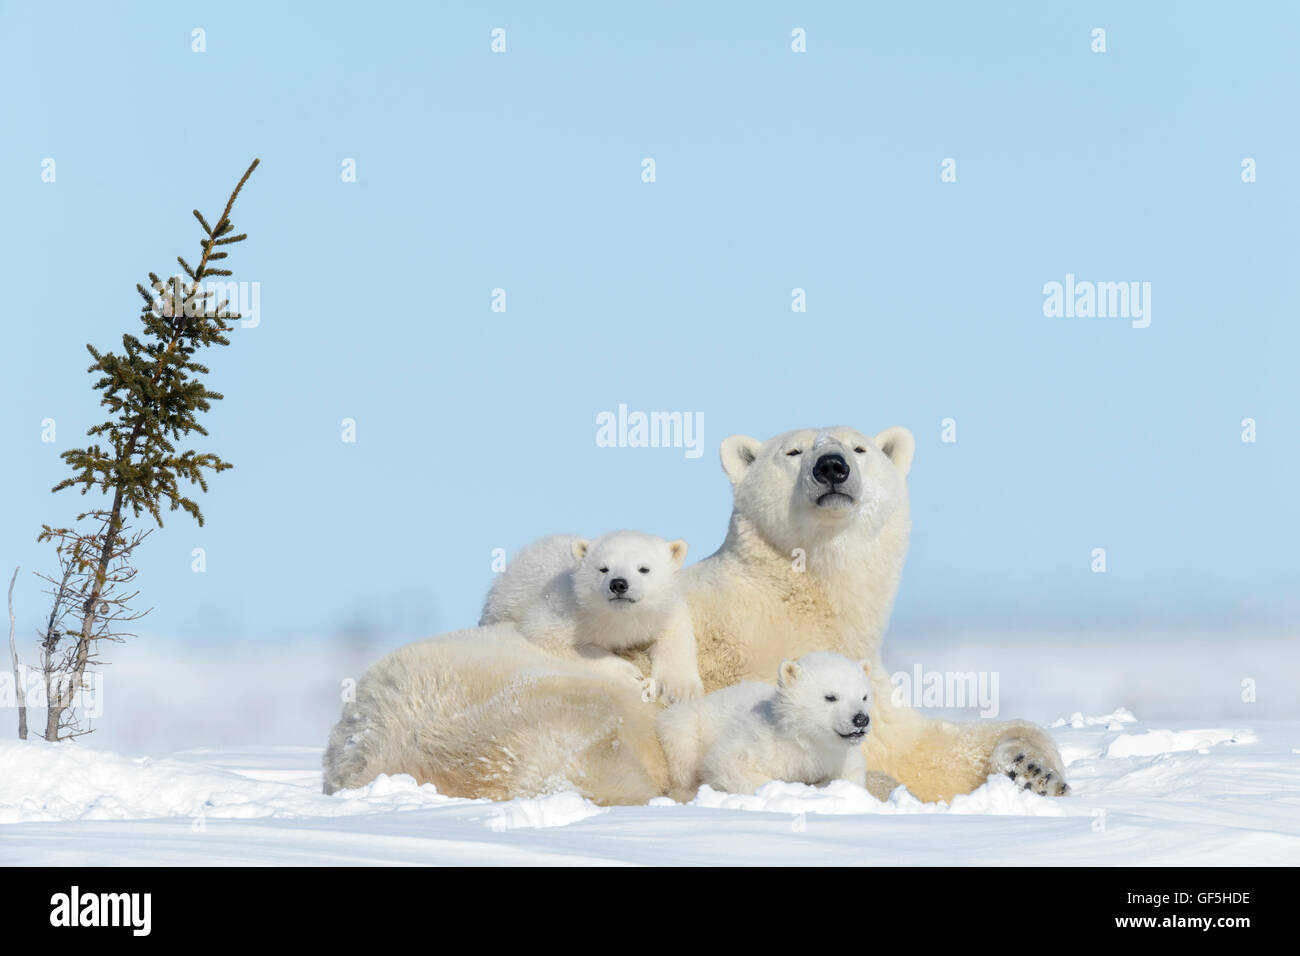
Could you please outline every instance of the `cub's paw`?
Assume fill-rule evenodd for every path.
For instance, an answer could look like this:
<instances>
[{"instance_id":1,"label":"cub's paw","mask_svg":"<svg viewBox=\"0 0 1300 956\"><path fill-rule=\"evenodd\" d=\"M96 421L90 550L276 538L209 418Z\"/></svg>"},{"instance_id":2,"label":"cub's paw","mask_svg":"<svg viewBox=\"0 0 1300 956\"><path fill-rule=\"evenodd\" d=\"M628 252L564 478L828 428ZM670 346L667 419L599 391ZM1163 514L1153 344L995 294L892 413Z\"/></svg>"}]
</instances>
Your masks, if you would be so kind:
<instances>
[{"instance_id":1,"label":"cub's paw","mask_svg":"<svg viewBox=\"0 0 1300 956\"><path fill-rule=\"evenodd\" d=\"M611 655L603 658L597 658L593 662L598 671L607 678L621 683L625 682L641 686L645 680L640 669L630 662Z\"/></svg>"},{"instance_id":2,"label":"cub's paw","mask_svg":"<svg viewBox=\"0 0 1300 956\"><path fill-rule=\"evenodd\" d=\"M995 771L1006 775L1018 786L1044 796L1063 796L1070 793L1070 788L1055 755L1049 755L1032 742L1022 738L1010 738L999 743L993 752L993 763Z\"/></svg>"},{"instance_id":3,"label":"cub's paw","mask_svg":"<svg viewBox=\"0 0 1300 956\"><path fill-rule=\"evenodd\" d=\"M666 704L671 704L700 697L704 695L704 689L700 678L695 673L667 674L662 673L652 676L651 680L656 687L658 694Z\"/></svg>"}]
</instances>

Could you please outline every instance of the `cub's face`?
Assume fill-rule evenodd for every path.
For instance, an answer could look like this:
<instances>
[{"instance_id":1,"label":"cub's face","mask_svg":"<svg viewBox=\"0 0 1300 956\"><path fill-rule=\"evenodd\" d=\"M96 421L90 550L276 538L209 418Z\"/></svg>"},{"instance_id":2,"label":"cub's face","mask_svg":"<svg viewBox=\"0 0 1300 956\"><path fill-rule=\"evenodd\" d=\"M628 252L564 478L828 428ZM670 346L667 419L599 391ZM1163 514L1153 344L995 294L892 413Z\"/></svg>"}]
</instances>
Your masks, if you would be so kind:
<instances>
[{"instance_id":1,"label":"cub's face","mask_svg":"<svg viewBox=\"0 0 1300 956\"><path fill-rule=\"evenodd\" d=\"M892 515L907 513L906 478L914 452L914 439L907 429L894 426L872 437L847 427L793 430L763 442L741 435L727 437L721 448L722 466L733 484L736 512L751 522L770 544L786 552L852 531L873 537Z\"/></svg>"},{"instance_id":2,"label":"cub's face","mask_svg":"<svg viewBox=\"0 0 1300 956\"><path fill-rule=\"evenodd\" d=\"M622 531L605 535L592 541L578 540L572 545L575 561L574 582L578 603L586 608L618 611L655 603L672 591L674 578L686 555L687 545L682 540L671 541L634 531Z\"/></svg>"},{"instance_id":3,"label":"cub's face","mask_svg":"<svg viewBox=\"0 0 1300 956\"><path fill-rule=\"evenodd\" d=\"M798 728L802 734L829 742L858 743L869 733L872 697L869 662L852 660L842 655L828 652L813 652L793 661L783 661L778 672L777 705L786 720Z\"/></svg>"}]
</instances>

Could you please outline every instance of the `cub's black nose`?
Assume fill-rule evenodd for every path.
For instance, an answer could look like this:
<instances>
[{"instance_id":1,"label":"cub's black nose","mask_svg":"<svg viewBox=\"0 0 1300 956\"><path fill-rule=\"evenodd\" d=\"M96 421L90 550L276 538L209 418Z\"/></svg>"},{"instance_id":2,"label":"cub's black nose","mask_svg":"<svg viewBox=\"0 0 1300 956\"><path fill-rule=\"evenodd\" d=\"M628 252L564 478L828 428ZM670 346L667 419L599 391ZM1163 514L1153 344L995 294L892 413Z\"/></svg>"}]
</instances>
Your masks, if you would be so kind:
<instances>
[{"instance_id":1,"label":"cub's black nose","mask_svg":"<svg viewBox=\"0 0 1300 956\"><path fill-rule=\"evenodd\" d=\"M849 465L843 456L836 453L822 455L817 460L813 468L812 474L817 481L824 484L835 484L840 483L848 479L850 472Z\"/></svg>"},{"instance_id":2,"label":"cub's black nose","mask_svg":"<svg viewBox=\"0 0 1300 956\"><path fill-rule=\"evenodd\" d=\"M624 595L628 590L629 586L627 580L621 577L612 579L609 583L609 588L615 595Z\"/></svg>"},{"instance_id":3,"label":"cub's black nose","mask_svg":"<svg viewBox=\"0 0 1300 956\"><path fill-rule=\"evenodd\" d=\"M855 727L862 728L866 727L869 723L869 717L866 713L860 712L853 716L852 722Z\"/></svg>"}]
</instances>

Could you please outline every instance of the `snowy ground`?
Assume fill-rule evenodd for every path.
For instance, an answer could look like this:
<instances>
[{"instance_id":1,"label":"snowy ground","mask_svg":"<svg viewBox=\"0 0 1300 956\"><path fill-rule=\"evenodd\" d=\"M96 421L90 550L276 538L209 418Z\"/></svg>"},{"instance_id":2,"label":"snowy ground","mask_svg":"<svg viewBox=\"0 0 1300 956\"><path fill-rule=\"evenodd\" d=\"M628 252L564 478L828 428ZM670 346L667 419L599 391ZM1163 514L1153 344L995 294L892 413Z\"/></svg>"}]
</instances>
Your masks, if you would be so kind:
<instances>
[{"instance_id":1,"label":"snowy ground","mask_svg":"<svg viewBox=\"0 0 1300 956\"><path fill-rule=\"evenodd\" d=\"M1003 637L911 645L926 669L1000 667L1000 717L1025 716L1050 724L1067 763L1074 795L1055 800L1029 795L999 777L950 806L921 804L901 790L885 803L846 783L822 790L774 783L753 797L703 792L692 804L600 809L569 793L499 804L445 798L407 778L383 778L360 790L329 796L320 794L319 749L336 709L333 686L347 667L301 649L267 652L258 668L228 649L212 659L175 662L165 654L121 664L116 707L109 682L101 733L71 745L0 742L0 864L708 864L1300 864L1300 720L1296 720L1295 641L1283 638L1247 641L1113 637L1025 643ZM1101 700L1111 705L1090 718L1044 707ZM224 735L240 744L167 749L177 735L199 744ZM188 706L157 715L188 681ZM1257 700L1242 700L1241 681L1258 682ZM259 746L249 742L277 738L302 745ZM910 669L911 659L889 661L891 668ZM1166 719L1171 710L1199 719Z\"/></svg>"}]
</instances>

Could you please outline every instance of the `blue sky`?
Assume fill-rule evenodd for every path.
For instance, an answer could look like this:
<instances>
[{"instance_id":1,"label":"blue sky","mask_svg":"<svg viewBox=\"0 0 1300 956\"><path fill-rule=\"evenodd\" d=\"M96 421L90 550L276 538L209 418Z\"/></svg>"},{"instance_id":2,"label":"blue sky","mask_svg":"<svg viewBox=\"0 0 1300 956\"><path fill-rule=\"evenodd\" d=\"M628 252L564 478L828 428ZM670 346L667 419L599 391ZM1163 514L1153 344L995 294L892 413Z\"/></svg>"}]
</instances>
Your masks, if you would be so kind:
<instances>
[{"instance_id":1,"label":"blue sky","mask_svg":"<svg viewBox=\"0 0 1300 956\"><path fill-rule=\"evenodd\" d=\"M139 553L147 635L194 642L336 636L354 629L388 642L474 623L493 558L545 533L634 527L688 540L697 559L721 543L731 500L716 452L723 436L842 422L870 431L901 423L916 433L913 542L893 622L896 631L1144 625L1294 626L1300 618L1297 380L1298 76L1293 44L1300 15L1289 5L1107 4L659 4L647 6L314 4L232 4L0 5L0 256L7 290L1 435L16 459L3 471L0 537L9 566L22 564L17 612L30 633L45 606L30 571L52 565L38 526L70 520L85 501L48 491L65 473L58 456L99 419L83 344L112 348L136 321L136 282L198 246L192 206L214 214L252 156L263 159L233 218L251 236L230 258L237 279L261 283L261 322L211 359L210 385L228 396L208 418L211 447L237 466L212 480L203 530L177 512ZM1151 282L1151 323L1043 316L1043 285L1077 280ZM701 413L705 451L596 447L596 415L618 408ZM791 52L793 28L807 30L807 53ZM807 312L791 312L792 288L806 289ZM492 289L506 289L507 312L490 311ZM356 420L357 442L341 442L341 419ZM1107 573L1090 570L1095 547L1107 549ZM206 549L207 572L190 571L194 547ZM1257 442L1241 441L1243 418L1257 421ZM495 27L506 29L506 53L489 49ZM957 442L940 441L943 419L956 420ZM206 30L206 53L191 52L193 28ZM956 160L957 182L940 182L944 159ZM1241 181L1245 157L1257 161L1257 182ZM357 182L341 181L343 159L356 160ZM656 160L656 182L641 181L643 158ZM1106 53L1091 51L1095 27L1106 29ZM57 441L41 442L45 418L56 420ZM41 181L44 159L56 160L56 182Z\"/></svg>"}]
</instances>

